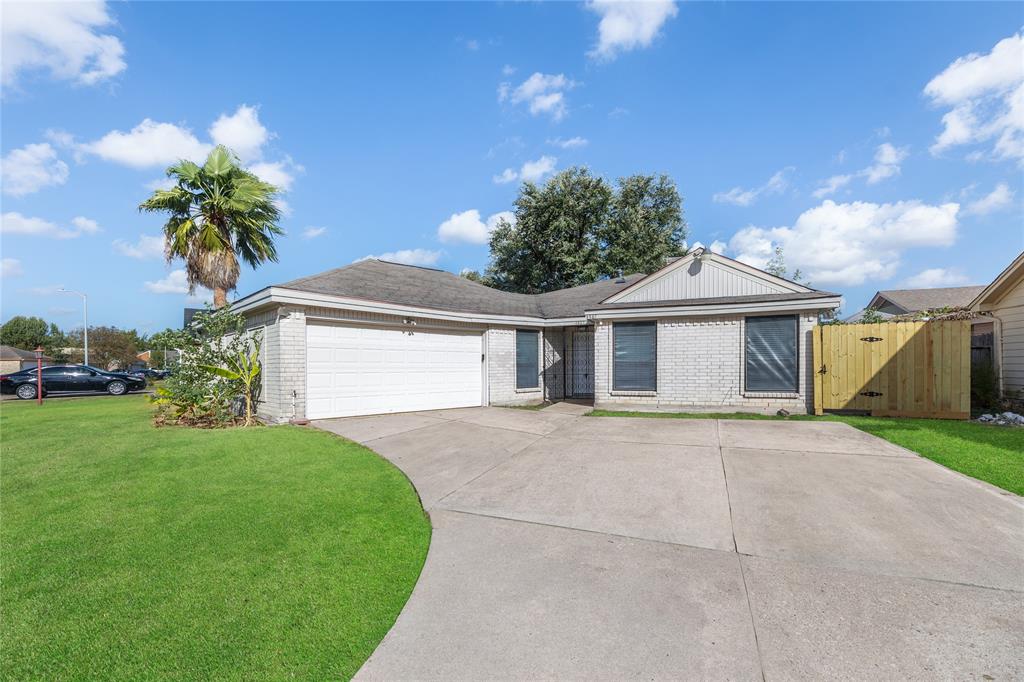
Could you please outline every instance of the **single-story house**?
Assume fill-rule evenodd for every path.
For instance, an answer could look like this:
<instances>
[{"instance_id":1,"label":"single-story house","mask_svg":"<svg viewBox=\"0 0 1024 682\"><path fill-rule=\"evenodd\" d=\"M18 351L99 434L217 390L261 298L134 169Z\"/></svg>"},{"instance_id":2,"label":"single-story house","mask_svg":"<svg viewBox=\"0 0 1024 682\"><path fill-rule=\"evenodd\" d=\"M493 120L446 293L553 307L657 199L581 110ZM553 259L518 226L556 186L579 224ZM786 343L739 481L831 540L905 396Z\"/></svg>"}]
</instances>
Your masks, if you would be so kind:
<instances>
[{"instance_id":1,"label":"single-story house","mask_svg":"<svg viewBox=\"0 0 1024 682\"><path fill-rule=\"evenodd\" d=\"M947 308L966 308L974 299L986 287L982 286L966 286L962 287L949 287L893 290L877 291L865 308L846 318L845 322L859 322L867 309L875 310L881 317L886 318L928 310Z\"/></svg>"},{"instance_id":2,"label":"single-story house","mask_svg":"<svg viewBox=\"0 0 1024 682\"><path fill-rule=\"evenodd\" d=\"M23 350L7 345L0 345L0 374L4 374L17 372L23 369L29 369L37 366L37 360L34 350ZM43 364L47 365L53 361L49 356L43 355Z\"/></svg>"},{"instance_id":3,"label":"single-story house","mask_svg":"<svg viewBox=\"0 0 1024 682\"><path fill-rule=\"evenodd\" d=\"M236 301L232 307L246 316L248 327L262 331L263 386L260 413L267 420L311 419L485 405L519 405L571 398L592 400L596 407L619 406L804 412L813 407L811 332L821 315L838 309L840 296L795 283L701 248L648 275L633 275L536 295L512 293L487 287L444 271L371 259L263 289Z\"/></svg>"},{"instance_id":4,"label":"single-story house","mask_svg":"<svg viewBox=\"0 0 1024 682\"><path fill-rule=\"evenodd\" d=\"M991 324L994 341L994 356L1001 394L1024 396L1024 251L1014 261L974 298L970 305L971 310L978 313L979 317L971 329L978 329L981 324Z\"/></svg>"}]
</instances>

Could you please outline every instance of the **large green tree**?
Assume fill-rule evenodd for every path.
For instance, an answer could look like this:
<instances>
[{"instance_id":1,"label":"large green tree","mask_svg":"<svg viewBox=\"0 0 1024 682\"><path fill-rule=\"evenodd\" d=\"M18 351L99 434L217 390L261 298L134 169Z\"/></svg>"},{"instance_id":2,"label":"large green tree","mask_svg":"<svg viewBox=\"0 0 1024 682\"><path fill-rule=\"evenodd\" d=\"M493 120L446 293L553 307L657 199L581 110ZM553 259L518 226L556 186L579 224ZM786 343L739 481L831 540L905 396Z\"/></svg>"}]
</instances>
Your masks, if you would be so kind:
<instances>
[{"instance_id":1,"label":"large green tree","mask_svg":"<svg viewBox=\"0 0 1024 682\"><path fill-rule=\"evenodd\" d=\"M686 249L683 244L686 234L686 226L683 219L681 199L672 178L662 175L635 175L619 179L607 220L598 233L601 249L601 275L613 276L619 273L649 273L661 268L669 257L682 255Z\"/></svg>"},{"instance_id":2,"label":"large green tree","mask_svg":"<svg viewBox=\"0 0 1024 682\"><path fill-rule=\"evenodd\" d=\"M636 175L619 179L615 188L583 167L573 167L557 174L541 186L528 182L523 184L515 204L515 222L500 220L490 239L491 260L482 282L497 288L524 293L540 293L593 282L618 273L652 272L664 264L666 257L683 254L686 233L680 198L674 183L667 176Z\"/></svg>"},{"instance_id":3,"label":"large green tree","mask_svg":"<svg viewBox=\"0 0 1024 682\"><path fill-rule=\"evenodd\" d=\"M169 217L164 227L166 259L170 262L179 257L184 260L190 291L202 286L213 290L215 308L223 307L227 301L227 292L236 288L240 272L239 258L254 268L267 261L277 261L274 237L283 233L278 224L280 214L275 202L277 188L263 181L240 166L236 157L226 147L218 146L210 153L202 167L188 160L167 168L167 176L175 179L175 186L166 190L158 190L138 207L143 211L168 213Z\"/></svg>"},{"instance_id":4,"label":"large green tree","mask_svg":"<svg viewBox=\"0 0 1024 682\"><path fill-rule=\"evenodd\" d=\"M64 360L63 349L68 343L65 336L56 325L37 317L14 316L0 327L0 343L24 350L33 350L39 346L44 348L47 355L56 360Z\"/></svg>"}]
</instances>

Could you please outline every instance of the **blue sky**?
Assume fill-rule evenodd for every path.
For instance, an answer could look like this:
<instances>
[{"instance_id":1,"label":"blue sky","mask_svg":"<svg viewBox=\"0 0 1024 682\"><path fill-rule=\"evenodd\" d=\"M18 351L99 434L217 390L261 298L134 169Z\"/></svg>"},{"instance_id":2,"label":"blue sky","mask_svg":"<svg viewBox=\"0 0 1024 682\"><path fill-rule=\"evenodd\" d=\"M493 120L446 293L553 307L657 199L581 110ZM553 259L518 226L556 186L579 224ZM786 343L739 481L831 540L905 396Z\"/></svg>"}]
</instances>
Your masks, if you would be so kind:
<instances>
[{"instance_id":1,"label":"blue sky","mask_svg":"<svg viewBox=\"0 0 1024 682\"><path fill-rule=\"evenodd\" d=\"M487 265L487 219L511 208L520 181L580 163L609 178L640 172L668 172L682 192L691 239L758 265L775 245L820 288L841 292L851 313L877 289L987 283L1024 247L1024 50L1024 6L1017 3L651 3L641 5L550 3L294 3L3 5L3 134L2 315L37 314L68 329L80 324L78 299L53 292L60 285L90 295L90 322L154 331L179 323L187 303L179 263L165 265L159 253L160 218L135 209L174 158L201 155L214 141L229 141L258 173L288 188L279 263L243 272L238 295L378 254L457 271Z\"/></svg>"}]
</instances>

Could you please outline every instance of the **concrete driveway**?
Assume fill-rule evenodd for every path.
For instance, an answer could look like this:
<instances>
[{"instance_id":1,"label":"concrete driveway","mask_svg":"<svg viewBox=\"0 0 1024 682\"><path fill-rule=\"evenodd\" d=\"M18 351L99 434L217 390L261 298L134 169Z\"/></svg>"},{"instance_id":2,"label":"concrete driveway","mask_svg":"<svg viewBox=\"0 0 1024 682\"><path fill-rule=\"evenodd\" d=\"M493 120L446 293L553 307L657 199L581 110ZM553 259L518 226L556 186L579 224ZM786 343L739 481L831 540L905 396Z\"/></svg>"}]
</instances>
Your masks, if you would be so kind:
<instances>
[{"instance_id":1,"label":"concrete driveway","mask_svg":"<svg viewBox=\"0 0 1024 682\"><path fill-rule=\"evenodd\" d=\"M424 572L398 621L356 677L367 680L710 679L1021 679L1024 675L1024 506L1021 499L948 470L903 449L839 423L605 418L581 417L581 408L562 404L540 411L482 408L321 421L315 425L366 444L401 468L415 484L435 528Z\"/></svg>"}]
</instances>

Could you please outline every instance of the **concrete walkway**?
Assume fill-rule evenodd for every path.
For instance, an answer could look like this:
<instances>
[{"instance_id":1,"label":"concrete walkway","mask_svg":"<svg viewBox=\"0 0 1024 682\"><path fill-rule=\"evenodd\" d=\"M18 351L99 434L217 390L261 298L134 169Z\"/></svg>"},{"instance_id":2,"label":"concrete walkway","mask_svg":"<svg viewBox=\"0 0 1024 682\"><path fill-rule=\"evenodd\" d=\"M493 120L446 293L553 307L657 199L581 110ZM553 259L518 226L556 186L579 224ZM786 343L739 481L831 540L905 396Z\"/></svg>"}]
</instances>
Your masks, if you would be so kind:
<instances>
[{"instance_id":1,"label":"concrete walkway","mask_svg":"<svg viewBox=\"0 0 1024 682\"><path fill-rule=\"evenodd\" d=\"M539 411L483 408L319 421L315 425L366 444L401 468L415 484L435 528L424 572L398 621L358 675L363 680L712 679L1019 679L1024 677L1024 506L1022 499L950 471L898 447L840 423L581 417L579 409L560 406Z\"/></svg>"}]
</instances>

